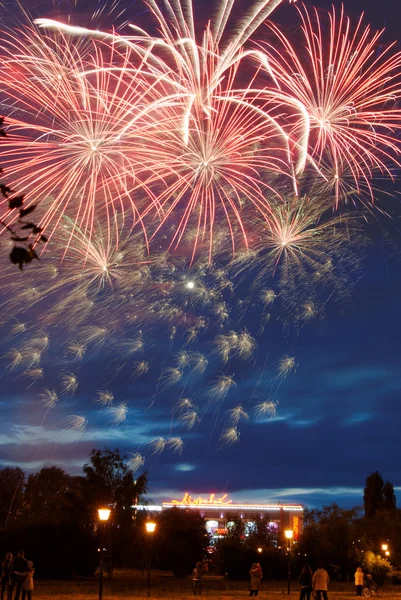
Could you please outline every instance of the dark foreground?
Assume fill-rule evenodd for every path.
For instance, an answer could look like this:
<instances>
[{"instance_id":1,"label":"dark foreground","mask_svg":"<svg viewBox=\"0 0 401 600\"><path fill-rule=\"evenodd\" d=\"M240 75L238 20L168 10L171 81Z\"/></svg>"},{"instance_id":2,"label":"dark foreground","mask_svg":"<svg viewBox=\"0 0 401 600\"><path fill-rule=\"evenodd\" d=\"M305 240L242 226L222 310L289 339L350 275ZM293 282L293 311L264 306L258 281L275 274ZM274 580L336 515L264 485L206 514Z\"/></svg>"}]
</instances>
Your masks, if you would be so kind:
<instances>
[{"instance_id":1,"label":"dark foreground","mask_svg":"<svg viewBox=\"0 0 401 600\"><path fill-rule=\"evenodd\" d=\"M85 600L94 600L98 598L98 579L66 582L48 581L36 581L33 596L33 600ZM121 598L125 600L139 598L145 598L147 594L147 573L128 571L116 571L110 581L106 576L104 583L103 600L116 599ZM152 578L151 597L156 598L162 598L166 600L190 600L193 596L191 579L178 580L166 573L154 572ZM208 576L204 579L202 596L211 597L215 600L225 600L231 598L248 598L248 582L239 582L225 581L222 577ZM259 594L260 600L284 600L288 598L287 591L287 585L286 581L274 582L269 581L264 583ZM330 586L329 595L329 600L353 600L355 596L354 585L334 583ZM401 600L401 586L384 586L384 600ZM290 600L297 600L299 596L298 583L292 581Z\"/></svg>"}]
</instances>

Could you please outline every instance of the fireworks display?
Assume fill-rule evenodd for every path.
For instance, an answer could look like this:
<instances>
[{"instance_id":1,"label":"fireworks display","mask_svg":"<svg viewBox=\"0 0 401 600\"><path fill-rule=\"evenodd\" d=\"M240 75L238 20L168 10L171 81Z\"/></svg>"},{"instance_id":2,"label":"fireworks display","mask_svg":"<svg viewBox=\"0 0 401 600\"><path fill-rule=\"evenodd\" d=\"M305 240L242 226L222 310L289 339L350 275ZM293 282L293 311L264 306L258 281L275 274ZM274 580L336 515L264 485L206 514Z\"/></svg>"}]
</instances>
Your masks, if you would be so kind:
<instances>
[{"instance_id":1,"label":"fireworks display","mask_svg":"<svg viewBox=\"0 0 401 600\"><path fill-rule=\"evenodd\" d=\"M71 18L57 21L42 17L3 30L0 45L0 108L6 119L6 137L0 141L0 161L6 181L31 203L39 203L37 215L49 238L37 267L20 274L2 256L2 299L3 365L5 377L21 379L47 420L54 413L59 428L83 437L92 425L76 398L93 401L98 419L115 430L130 421L145 419L148 410L168 417L169 429L143 437L128 457L133 472L165 451L180 455L190 434L209 421L218 447L239 442L241 427L277 417L279 395L287 377L294 376L303 363L292 346L302 327L324 322L328 302L348 300L368 238L367 229L374 218L376 191L382 179L393 180L400 161L401 93L401 54L360 20L352 23L342 10L325 13L297 5L290 10L300 32L294 39L272 21L275 9L285 0L255 0L245 15L233 17L235 1L221 0L211 22L195 24L192 3L149 0L145 3L155 24L146 32L139 21L116 29L78 27ZM280 324L281 343L273 343L268 357L258 355L258 342L272 322ZM241 365L256 373L254 390L241 391ZM144 381L153 383L152 394L142 395ZM124 381L123 392L117 390L116 381ZM3 216L13 217L3 203Z\"/></svg>"}]
</instances>

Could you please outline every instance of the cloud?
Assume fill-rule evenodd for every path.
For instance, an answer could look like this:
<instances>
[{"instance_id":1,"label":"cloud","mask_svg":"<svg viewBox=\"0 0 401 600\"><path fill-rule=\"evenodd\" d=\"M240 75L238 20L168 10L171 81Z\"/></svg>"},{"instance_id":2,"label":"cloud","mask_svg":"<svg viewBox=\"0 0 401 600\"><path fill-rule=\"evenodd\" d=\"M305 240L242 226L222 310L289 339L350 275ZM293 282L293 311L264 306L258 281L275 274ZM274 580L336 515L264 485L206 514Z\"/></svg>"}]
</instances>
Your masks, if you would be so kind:
<instances>
[{"instance_id":1,"label":"cloud","mask_svg":"<svg viewBox=\"0 0 401 600\"><path fill-rule=\"evenodd\" d=\"M173 467L176 471L183 472L193 471L197 469L196 465L191 464L187 463L180 463L173 466Z\"/></svg>"},{"instance_id":2,"label":"cloud","mask_svg":"<svg viewBox=\"0 0 401 600\"><path fill-rule=\"evenodd\" d=\"M375 419L375 415L372 413L364 413L362 412L358 413L358 412L345 419L344 424L350 426L354 425L358 425L362 423L367 423L365 422L371 421Z\"/></svg>"}]
</instances>

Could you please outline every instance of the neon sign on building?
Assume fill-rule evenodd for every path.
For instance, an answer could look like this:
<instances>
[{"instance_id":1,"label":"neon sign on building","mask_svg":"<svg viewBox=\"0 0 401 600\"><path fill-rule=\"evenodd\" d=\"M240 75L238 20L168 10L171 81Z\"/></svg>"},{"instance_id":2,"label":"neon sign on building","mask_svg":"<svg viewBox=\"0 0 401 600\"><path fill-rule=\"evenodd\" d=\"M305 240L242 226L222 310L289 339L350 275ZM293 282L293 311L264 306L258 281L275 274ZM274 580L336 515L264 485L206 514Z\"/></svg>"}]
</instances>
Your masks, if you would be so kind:
<instances>
[{"instance_id":1,"label":"neon sign on building","mask_svg":"<svg viewBox=\"0 0 401 600\"><path fill-rule=\"evenodd\" d=\"M219 496L213 493L206 497L199 496L193 498L189 493L185 493L181 500L175 499L162 503L162 509L176 507L190 509L218 510L243 511L252 511L269 512L274 511L278 512L282 511L299 512L303 512L303 506L299 505L273 504L267 504L257 503L253 504L241 503L234 503L228 499L228 494L224 494Z\"/></svg>"},{"instance_id":2,"label":"neon sign on building","mask_svg":"<svg viewBox=\"0 0 401 600\"><path fill-rule=\"evenodd\" d=\"M187 493L185 493L182 500L172 500L170 504L177 506L183 505L188 506L211 505L227 505L232 503L232 501L227 499L228 493L216 498L214 493L210 494L208 498L197 497L193 499L191 495Z\"/></svg>"}]
</instances>

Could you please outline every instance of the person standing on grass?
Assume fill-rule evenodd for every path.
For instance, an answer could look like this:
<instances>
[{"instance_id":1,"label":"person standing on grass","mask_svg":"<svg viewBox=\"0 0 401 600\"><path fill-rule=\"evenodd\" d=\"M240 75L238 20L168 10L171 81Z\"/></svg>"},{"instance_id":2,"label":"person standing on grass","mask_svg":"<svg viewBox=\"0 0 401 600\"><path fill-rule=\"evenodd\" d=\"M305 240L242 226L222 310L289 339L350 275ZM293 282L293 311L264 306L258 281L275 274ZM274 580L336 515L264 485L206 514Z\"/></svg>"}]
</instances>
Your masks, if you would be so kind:
<instances>
[{"instance_id":1,"label":"person standing on grass","mask_svg":"<svg viewBox=\"0 0 401 600\"><path fill-rule=\"evenodd\" d=\"M364 579L364 574L361 567L357 567L357 569L354 576L355 581L356 595L358 596L362 596L363 585Z\"/></svg>"},{"instance_id":2,"label":"person standing on grass","mask_svg":"<svg viewBox=\"0 0 401 600\"><path fill-rule=\"evenodd\" d=\"M1 564L1 600L4 600L4 595L6 591L8 597L8 588L10 581L11 569L11 565L13 561L13 555L9 551Z\"/></svg>"},{"instance_id":3,"label":"person standing on grass","mask_svg":"<svg viewBox=\"0 0 401 600\"><path fill-rule=\"evenodd\" d=\"M5 592L8 596L9 581L11 572L11 568L13 557L11 553L7 553L4 560L1 564L1 600L4 600Z\"/></svg>"},{"instance_id":4,"label":"person standing on grass","mask_svg":"<svg viewBox=\"0 0 401 600\"><path fill-rule=\"evenodd\" d=\"M203 573L202 564L201 562L197 562L195 567L193 571L193 591L194 595L201 594L202 590L202 579Z\"/></svg>"},{"instance_id":5,"label":"person standing on grass","mask_svg":"<svg viewBox=\"0 0 401 600\"><path fill-rule=\"evenodd\" d=\"M318 564L318 568L313 575L312 582L313 591L315 592L316 596L316 600L321 600L322 595L324 600L328 600L328 596L327 592L328 590L329 576L322 563Z\"/></svg>"},{"instance_id":6,"label":"person standing on grass","mask_svg":"<svg viewBox=\"0 0 401 600\"><path fill-rule=\"evenodd\" d=\"M14 600L19 600L21 591L22 584L25 580L26 574L28 571L28 561L25 559L23 550L20 550L17 556L13 558L11 566L11 570L9 583L8 596L8 600L12 600L12 594L15 587L15 593Z\"/></svg>"},{"instance_id":7,"label":"person standing on grass","mask_svg":"<svg viewBox=\"0 0 401 600\"><path fill-rule=\"evenodd\" d=\"M251 580L249 596L258 596L258 594L260 586L261 578L260 569L257 564L258 563L253 563L249 572Z\"/></svg>"},{"instance_id":8,"label":"person standing on grass","mask_svg":"<svg viewBox=\"0 0 401 600\"><path fill-rule=\"evenodd\" d=\"M299 581L301 587L300 594L300 600L310 600L312 589L312 580L313 574L310 567L307 563L302 570L298 581Z\"/></svg>"},{"instance_id":9,"label":"person standing on grass","mask_svg":"<svg viewBox=\"0 0 401 600\"><path fill-rule=\"evenodd\" d=\"M31 561L27 561L28 563L28 570L24 581L22 584L22 600L25 600L27 597L27 600L31 600L32 596L32 592L34 588L34 583L33 579L34 573L33 563Z\"/></svg>"}]
</instances>

